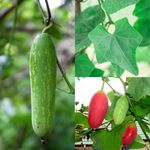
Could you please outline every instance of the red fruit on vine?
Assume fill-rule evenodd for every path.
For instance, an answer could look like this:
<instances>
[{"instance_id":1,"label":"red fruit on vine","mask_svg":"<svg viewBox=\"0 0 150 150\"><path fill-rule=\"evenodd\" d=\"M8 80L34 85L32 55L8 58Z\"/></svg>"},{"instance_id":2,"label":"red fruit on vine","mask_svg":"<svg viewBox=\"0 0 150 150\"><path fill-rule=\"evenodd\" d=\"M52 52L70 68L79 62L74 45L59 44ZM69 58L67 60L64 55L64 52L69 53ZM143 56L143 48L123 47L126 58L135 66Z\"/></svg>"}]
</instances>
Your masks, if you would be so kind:
<instances>
[{"instance_id":1,"label":"red fruit on vine","mask_svg":"<svg viewBox=\"0 0 150 150\"><path fill-rule=\"evenodd\" d=\"M108 100L107 96L104 92L98 91L100 92L96 92L91 99L89 107L88 118L88 122L90 127L94 129L94 128L98 128L102 123L104 119L108 109Z\"/></svg>"},{"instance_id":2,"label":"red fruit on vine","mask_svg":"<svg viewBox=\"0 0 150 150\"><path fill-rule=\"evenodd\" d=\"M125 130L122 136L122 142L124 146L128 146L129 145L133 142L137 135L137 127L133 125L129 125Z\"/></svg>"}]
</instances>

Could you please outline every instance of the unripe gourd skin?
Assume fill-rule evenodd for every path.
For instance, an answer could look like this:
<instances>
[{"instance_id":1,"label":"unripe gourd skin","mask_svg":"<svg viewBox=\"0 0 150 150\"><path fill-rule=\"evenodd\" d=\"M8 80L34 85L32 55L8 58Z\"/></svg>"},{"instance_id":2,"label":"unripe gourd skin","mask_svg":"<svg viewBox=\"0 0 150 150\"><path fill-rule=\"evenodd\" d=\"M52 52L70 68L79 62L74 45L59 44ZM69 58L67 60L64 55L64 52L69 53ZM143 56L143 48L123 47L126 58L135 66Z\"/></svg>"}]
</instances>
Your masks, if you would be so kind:
<instances>
[{"instance_id":1,"label":"unripe gourd skin","mask_svg":"<svg viewBox=\"0 0 150 150\"><path fill-rule=\"evenodd\" d=\"M38 35L33 42L30 53L30 67L29 65L30 71L31 92L31 98L32 118L32 125L35 133L41 137L43 137L50 133L52 126L54 111L55 96L56 80L56 55L55 48L50 37L47 33L41 33L43 34Z\"/></svg>"},{"instance_id":2,"label":"unripe gourd skin","mask_svg":"<svg viewBox=\"0 0 150 150\"><path fill-rule=\"evenodd\" d=\"M124 146L128 146L129 145L133 142L136 137L137 133L137 127L132 125L129 125L125 130L122 136L122 142Z\"/></svg>"},{"instance_id":3,"label":"unripe gourd skin","mask_svg":"<svg viewBox=\"0 0 150 150\"><path fill-rule=\"evenodd\" d=\"M88 118L88 122L90 127L94 129L94 128L98 128L102 123L104 119L108 109L108 100L106 94L102 92L99 92L95 93L91 99L89 107Z\"/></svg>"},{"instance_id":4,"label":"unripe gourd skin","mask_svg":"<svg viewBox=\"0 0 150 150\"><path fill-rule=\"evenodd\" d=\"M114 121L116 125L120 125L124 120L126 116L129 106L128 101L126 97L127 96L121 96L123 97L119 98L114 109L113 116Z\"/></svg>"}]
</instances>

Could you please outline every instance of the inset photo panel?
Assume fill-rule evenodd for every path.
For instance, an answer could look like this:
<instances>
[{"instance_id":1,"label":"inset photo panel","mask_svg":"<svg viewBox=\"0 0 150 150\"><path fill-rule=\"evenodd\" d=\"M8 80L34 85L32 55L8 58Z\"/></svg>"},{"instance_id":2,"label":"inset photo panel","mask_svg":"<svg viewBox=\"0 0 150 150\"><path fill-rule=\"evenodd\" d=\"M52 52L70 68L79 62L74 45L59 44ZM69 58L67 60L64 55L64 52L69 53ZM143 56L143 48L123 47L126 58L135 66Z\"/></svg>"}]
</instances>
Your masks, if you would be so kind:
<instances>
[{"instance_id":1,"label":"inset photo panel","mask_svg":"<svg viewBox=\"0 0 150 150\"><path fill-rule=\"evenodd\" d=\"M84 149L91 150L130 150L128 149L137 150L145 150L150 149L149 141L150 135L150 78L137 78L133 77L125 78L115 78L111 77L109 78L91 77L89 78L75 78L75 89L76 93L75 98L75 149L78 150Z\"/></svg>"},{"instance_id":2,"label":"inset photo panel","mask_svg":"<svg viewBox=\"0 0 150 150\"><path fill-rule=\"evenodd\" d=\"M139 77L150 77L150 27L150 14L149 16L150 9L149 5L150 1L148 0L125 0L127 1L119 0L88 0L84 1L76 0L76 6L75 29L75 39L76 59L75 63L76 67L76 77L130 77L134 76Z\"/></svg>"}]
</instances>

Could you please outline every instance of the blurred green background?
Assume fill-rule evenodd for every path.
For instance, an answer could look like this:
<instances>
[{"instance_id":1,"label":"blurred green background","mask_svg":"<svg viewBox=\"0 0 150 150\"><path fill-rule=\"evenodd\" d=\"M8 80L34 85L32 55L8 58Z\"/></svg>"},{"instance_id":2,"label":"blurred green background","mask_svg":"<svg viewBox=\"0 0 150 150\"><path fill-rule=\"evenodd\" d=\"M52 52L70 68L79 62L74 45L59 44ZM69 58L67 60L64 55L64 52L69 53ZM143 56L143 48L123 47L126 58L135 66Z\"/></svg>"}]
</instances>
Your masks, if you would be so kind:
<instances>
[{"instance_id":1,"label":"blurred green background","mask_svg":"<svg viewBox=\"0 0 150 150\"><path fill-rule=\"evenodd\" d=\"M31 122L31 118L30 93L30 86L28 69L29 55L30 49L33 39L37 34L41 32L44 26L43 21L42 15L35 0L18 0L18 5L16 6L15 0L0 0L0 150L30 150L34 149L43 150L70 150L74 149L73 131L74 125L74 95L68 93L69 91L68 87L65 82L59 70L57 68L57 78L56 101L55 115L54 124L54 128L52 132L49 136L48 144L44 146L40 144L40 138L35 135L32 128ZM52 10L52 14L55 21L58 24L49 31L53 37L54 42L56 47L58 57L72 85L74 85L74 64L73 57L74 53L73 44L73 30L74 26L73 19L72 3L68 0L67 0L58 7Z\"/></svg>"}]
</instances>

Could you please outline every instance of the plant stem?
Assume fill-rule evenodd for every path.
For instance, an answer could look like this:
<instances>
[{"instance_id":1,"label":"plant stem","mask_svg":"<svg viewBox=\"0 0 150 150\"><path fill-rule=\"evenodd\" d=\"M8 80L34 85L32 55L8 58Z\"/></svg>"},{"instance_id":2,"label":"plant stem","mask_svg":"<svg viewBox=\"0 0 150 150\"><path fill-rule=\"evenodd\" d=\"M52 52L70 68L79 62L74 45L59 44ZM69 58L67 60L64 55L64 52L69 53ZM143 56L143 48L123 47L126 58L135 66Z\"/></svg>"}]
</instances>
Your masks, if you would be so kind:
<instances>
[{"instance_id":1,"label":"plant stem","mask_svg":"<svg viewBox=\"0 0 150 150\"><path fill-rule=\"evenodd\" d=\"M103 78L102 79L113 91L113 92L117 93L117 91L108 83L107 79Z\"/></svg>"},{"instance_id":2,"label":"plant stem","mask_svg":"<svg viewBox=\"0 0 150 150\"><path fill-rule=\"evenodd\" d=\"M100 90L101 91L105 90L104 89L104 86L105 82L104 79Z\"/></svg>"},{"instance_id":3,"label":"plant stem","mask_svg":"<svg viewBox=\"0 0 150 150\"><path fill-rule=\"evenodd\" d=\"M100 0L98 0L98 2L100 6L101 7L102 7L105 12L106 15L109 21L105 24L114 24L114 23L111 17L108 12L104 9L103 4L104 3Z\"/></svg>"},{"instance_id":4,"label":"plant stem","mask_svg":"<svg viewBox=\"0 0 150 150\"><path fill-rule=\"evenodd\" d=\"M43 9L41 4L40 1L41 0L37 0L38 5L43 16L44 22L46 17L46 16Z\"/></svg>"},{"instance_id":5,"label":"plant stem","mask_svg":"<svg viewBox=\"0 0 150 150\"><path fill-rule=\"evenodd\" d=\"M92 132L94 130L90 128L91 129L86 130L88 131L83 131L82 135L83 133L83 135L87 135L87 134Z\"/></svg>"},{"instance_id":6,"label":"plant stem","mask_svg":"<svg viewBox=\"0 0 150 150\"><path fill-rule=\"evenodd\" d=\"M71 93L67 91L57 87L56 90L58 90L65 93L69 94Z\"/></svg>"},{"instance_id":7,"label":"plant stem","mask_svg":"<svg viewBox=\"0 0 150 150\"><path fill-rule=\"evenodd\" d=\"M106 10L105 12L109 20L108 23L110 24L114 24L114 23L109 14L109 12L108 14Z\"/></svg>"},{"instance_id":8,"label":"plant stem","mask_svg":"<svg viewBox=\"0 0 150 150\"><path fill-rule=\"evenodd\" d=\"M45 2L47 10L47 15L48 13L47 17L44 12L44 11L40 2L40 0L37 0L38 4L39 7L43 16L43 19L47 27L51 22L51 13L49 5L47 0L45 0Z\"/></svg>"},{"instance_id":9,"label":"plant stem","mask_svg":"<svg viewBox=\"0 0 150 150\"><path fill-rule=\"evenodd\" d=\"M101 130L107 130L108 126L111 124L112 120L108 122L105 122L101 125L103 125L107 124L105 128L98 128L94 129L90 128L86 131L82 131L84 132L81 134L86 135L90 133Z\"/></svg>"},{"instance_id":10,"label":"plant stem","mask_svg":"<svg viewBox=\"0 0 150 150\"><path fill-rule=\"evenodd\" d=\"M101 2L102 1L98 0L99 6L101 6Z\"/></svg>"},{"instance_id":11,"label":"plant stem","mask_svg":"<svg viewBox=\"0 0 150 150\"><path fill-rule=\"evenodd\" d=\"M108 123L108 124L112 122L114 120L110 120L110 121L105 122L101 125L104 125Z\"/></svg>"},{"instance_id":12,"label":"plant stem","mask_svg":"<svg viewBox=\"0 0 150 150\"><path fill-rule=\"evenodd\" d=\"M98 128L94 129L90 128L89 130L85 131L83 131L83 135L86 135L93 132L106 129L107 128Z\"/></svg>"},{"instance_id":13,"label":"plant stem","mask_svg":"<svg viewBox=\"0 0 150 150\"><path fill-rule=\"evenodd\" d=\"M61 73L62 73L62 75L70 90L71 95L72 94L75 94L75 91L73 87L69 81L66 75L66 74L63 69L57 57L57 64L59 68Z\"/></svg>"},{"instance_id":14,"label":"plant stem","mask_svg":"<svg viewBox=\"0 0 150 150\"><path fill-rule=\"evenodd\" d=\"M47 26L42 30L42 33L46 33L48 29L49 30L53 24L51 24Z\"/></svg>"},{"instance_id":15,"label":"plant stem","mask_svg":"<svg viewBox=\"0 0 150 150\"><path fill-rule=\"evenodd\" d=\"M111 121L107 124L106 128L108 129L108 128L111 123Z\"/></svg>"},{"instance_id":16,"label":"plant stem","mask_svg":"<svg viewBox=\"0 0 150 150\"><path fill-rule=\"evenodd\" d=\"M48 2L48 0L45 0L47 10L48 16L46 21L46 25L49 25L51 21L51 13L50 8Z\"/></svg>"},{"instance_id":17,"label":"plant stem","mask_svg":"<svg viewBox=\"0 0 150 150\"><path fill-rule=\"evenodd\" d=\"M126 91L126 86L124 82L120 76L119 78L123 86L125 93Z\"/></svg>"}]
</instances>

